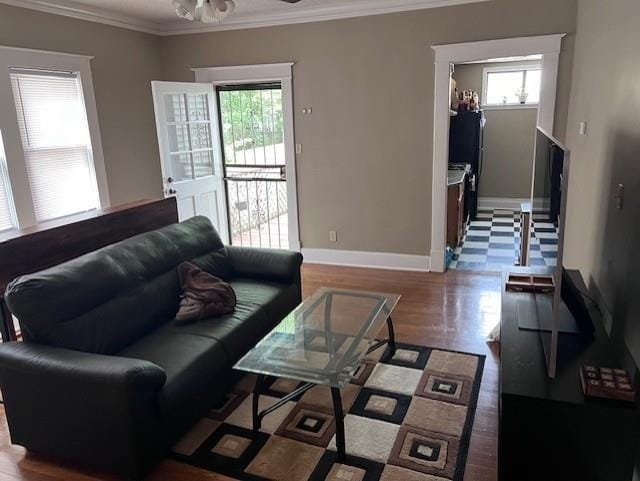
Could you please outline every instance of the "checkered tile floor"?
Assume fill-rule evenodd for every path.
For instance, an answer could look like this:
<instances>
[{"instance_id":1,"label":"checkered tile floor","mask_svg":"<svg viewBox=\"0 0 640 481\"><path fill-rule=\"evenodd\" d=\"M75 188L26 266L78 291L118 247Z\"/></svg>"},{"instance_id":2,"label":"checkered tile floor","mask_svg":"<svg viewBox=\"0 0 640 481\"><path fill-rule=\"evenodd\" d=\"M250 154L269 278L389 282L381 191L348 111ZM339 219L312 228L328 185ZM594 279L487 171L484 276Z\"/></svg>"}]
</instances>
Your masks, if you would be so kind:
<instances>
[{"instance_id":1,"label":"checkered tile floor","mask_svg":"<svg viewBox=\"0 0 640 481\"><path fill-rule=\"evenodd\" d=\"M461 245L454 250L453 260L448 269L486 271L501 271L502 267L516 265L517 261L520 242L520 211L496 209L479 211L476 220L471 222L467 228ZM544 212L534 211L534 223L530 257L530 266L556 266L558 236L557 230L553 224L549 222Z\"/></svg>"}]
</instances>

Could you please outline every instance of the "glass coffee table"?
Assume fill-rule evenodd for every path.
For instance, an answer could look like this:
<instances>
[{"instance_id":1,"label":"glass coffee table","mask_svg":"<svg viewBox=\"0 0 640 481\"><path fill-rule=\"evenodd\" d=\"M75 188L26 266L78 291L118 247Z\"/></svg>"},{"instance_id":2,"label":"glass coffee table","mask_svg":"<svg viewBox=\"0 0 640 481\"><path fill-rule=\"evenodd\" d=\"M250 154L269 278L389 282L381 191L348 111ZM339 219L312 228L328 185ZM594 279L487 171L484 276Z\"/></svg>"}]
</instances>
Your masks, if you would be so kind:
<instances>
[{"instance_id":1,"label":"glass coffee table","mask_svg":"<svg viewBox=\"0 0 640 481\"><path fill-rule=\"evenodd\" d=\"M391 314L401 295L328 288L321 288L305 300L235 365L237 370L258 374L253 397L253 430L259 431L264 417L313 387L319 385L330 386L335 416L337 456L339 461L344 461L345 449L344 414L340 392L350 381L367 354L386 345L395 353L395 338ZM259 398L266 388L267 377L279 377L304 382L299 387L263 411L259 411ZM378 341L377 336L386 321L389 337Z\"/></svg>"}]
</instances>

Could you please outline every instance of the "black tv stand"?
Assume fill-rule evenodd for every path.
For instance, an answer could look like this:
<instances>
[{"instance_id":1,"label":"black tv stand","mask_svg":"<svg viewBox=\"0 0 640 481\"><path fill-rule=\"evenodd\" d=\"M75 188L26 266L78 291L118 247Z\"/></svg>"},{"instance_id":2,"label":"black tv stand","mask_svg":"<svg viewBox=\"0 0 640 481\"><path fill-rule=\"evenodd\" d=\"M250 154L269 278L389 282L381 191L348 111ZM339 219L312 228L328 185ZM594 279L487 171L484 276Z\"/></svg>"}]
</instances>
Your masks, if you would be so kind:
<instances>
[{"instance_id":1,"label":"black tv stand","mask_svg":"<svg viewBox=\"0 0 640 481\"><path fill-rule=\"evenodd\" d=\"M518 300L516 307L517 311L518 326L520 329L550 332L552 328L553 318L553 294L537 294L531 300L528 295L526 299ZM580 330L579 326L564 301L560 308L560 313L559 332L567 334L579 334Z\"/></svg>"},{"instance_id":2,"label":"black tv stand","mask_svg":"<svg viewBox=\"0 0 640 481\"><path fill-rule=\"evenodd\" d=\"M582 393L578 371L581 364L615 367L619 364L599 316L592 311L593 335L560 334L560 365L556 379L549 379L541 334L535 331L519 329L516 304L528 298L533 303L532 294L505 292L506 276L503 272L500 367L499 475L500 481L631 481L640 430L637 405L611 401L585 398ZM577 270L567 273L582 292L587 291ZM549 269L513 268L510 272L534 273L539 274L548 273Z\"/></svg>"}]
</instances>

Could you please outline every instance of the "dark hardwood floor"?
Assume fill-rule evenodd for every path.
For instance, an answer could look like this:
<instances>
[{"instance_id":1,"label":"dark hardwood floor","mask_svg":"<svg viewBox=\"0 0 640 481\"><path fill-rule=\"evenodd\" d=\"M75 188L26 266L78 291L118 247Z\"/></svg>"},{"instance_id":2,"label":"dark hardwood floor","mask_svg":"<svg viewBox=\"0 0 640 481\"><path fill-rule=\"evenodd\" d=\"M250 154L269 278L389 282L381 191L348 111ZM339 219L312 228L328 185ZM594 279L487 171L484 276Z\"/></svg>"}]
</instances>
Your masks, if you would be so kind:
<instances>
[{"instance_id":1,"label":"dark hardwood floor","mask_svg":"<svg viewBox=\"0 0 640 481\"><path fill-rule=\"evenodd\" d=\"M321 286L346 287L399 293L403 296L393 315L398 341L483 354L487 356L464 481L497 481L498 391L498 353L485 342L486 337L500 317L500 279L498 275L451 271L445 275L439 274L366 269L314 265L305 265L303 271L303 287L305 297ZM3 408L0 407L0 481L73 481L114 480L110 476L61 465L37 455L26 453L24 449L11 445ZM158 466L148 478L149 481L231 481L227 478L168 460Z\"/></svg>"}]
</instances>

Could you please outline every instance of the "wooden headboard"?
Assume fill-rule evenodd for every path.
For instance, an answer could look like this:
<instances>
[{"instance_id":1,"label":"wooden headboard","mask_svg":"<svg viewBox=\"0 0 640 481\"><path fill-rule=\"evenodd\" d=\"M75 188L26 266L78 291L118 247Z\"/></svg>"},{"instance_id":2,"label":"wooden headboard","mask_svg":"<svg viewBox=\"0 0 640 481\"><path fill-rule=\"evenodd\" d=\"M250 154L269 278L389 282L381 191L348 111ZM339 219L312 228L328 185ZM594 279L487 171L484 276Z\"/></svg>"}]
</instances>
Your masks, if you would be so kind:
<instances>
[{"instance_id":1,"label":"wooden headboard","mask_svg":"<svg viewBox=\"0 0 640 481\"><path fill-rule=\"evenodd\" d=\"M0 327L3 340L16 340L16 335L11 316L4 301L4 294L7 284L17 277L42 270L119 241L178 222L177 202L173 197L161 200L145 200L88 213L81 219L76 219L72 222L62 220L37 225L29 229L12 231L0 235L0 313Z\"/></svg>"}]
</instances>

